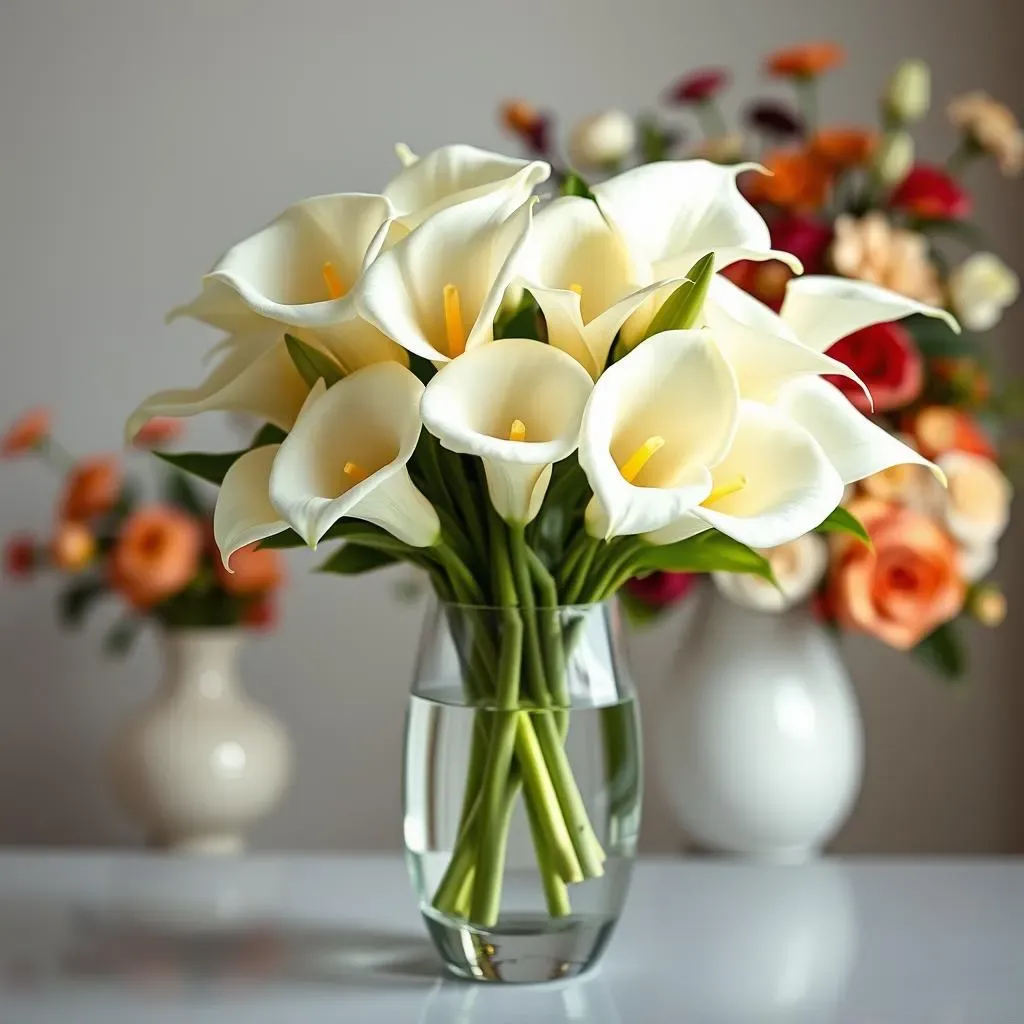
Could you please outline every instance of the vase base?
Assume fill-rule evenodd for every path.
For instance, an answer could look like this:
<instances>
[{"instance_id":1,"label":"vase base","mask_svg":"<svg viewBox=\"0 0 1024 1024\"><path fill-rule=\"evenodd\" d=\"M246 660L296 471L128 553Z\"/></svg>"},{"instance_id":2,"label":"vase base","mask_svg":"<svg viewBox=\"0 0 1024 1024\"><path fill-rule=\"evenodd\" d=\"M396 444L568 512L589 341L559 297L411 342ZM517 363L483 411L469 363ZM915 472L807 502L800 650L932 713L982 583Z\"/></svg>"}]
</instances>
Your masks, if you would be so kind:
<instances>
[{"instance_id":1,"label":"vase base","mask_svg":"<svg viewBox=\"0 0 1024 1024\"><path fill-rule=\"evenodd\" d=\"M495 928L487 929L471 925L463 920L449 918L432 910L423 912L424 921L449 973L460 979L484 982L531 984L562 980L579 976L598 964L616 923L614 918L578 915L555 919L539 915L509 915L501 918Z\"/></svg>"},{"instance_id":2,"label":"vase base","mask_svg":"<svg viewBox=\"0 0 1024 1024\"><path fill-rule=\"evenodd\" d=\"M146 838L146 847L172 854L232 857L245 853L245 838L238 833L213 833L193 836L169 836L158 834L152 834Z\"/></svg>"}]
</instances>

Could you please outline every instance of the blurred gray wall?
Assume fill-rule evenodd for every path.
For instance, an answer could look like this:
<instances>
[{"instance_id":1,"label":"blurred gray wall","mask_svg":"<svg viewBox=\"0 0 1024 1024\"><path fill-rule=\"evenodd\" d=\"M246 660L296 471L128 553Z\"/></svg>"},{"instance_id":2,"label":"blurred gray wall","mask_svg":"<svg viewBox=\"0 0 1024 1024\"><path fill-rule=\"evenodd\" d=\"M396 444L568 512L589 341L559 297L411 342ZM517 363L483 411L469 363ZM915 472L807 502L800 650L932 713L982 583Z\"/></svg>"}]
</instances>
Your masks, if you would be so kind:
<instances>
[{"instance_id":1,"label":"blurred gray wall","mask_svg":"<svg viewBox=\"0 0 1024 1024\"><path fill-rule=\"evenodd\" d=\"M998 0L861 0L856 5L806 0L526 0L517 4L326 0L2 0L0 17L0 419L6 421L31 402L57 408L62 436L78 452L118 448L123 417L141 396L163 385L196 380L207 337L198 326L163 326L163 311L190 295L213 257L297 198L330 191L377 190L395 169L392 144L401 139L420 151L453 139L512 149L494 123L498 100L517 95L558 108L569 120L614 105L640 110L682 70L712 61L737 68L737 98L755 87L758 56L777 46L813 37L838 38L851 50L851 65L827 84L823 108L836 119L868 118L886 74L903 55L919 55L933 63L939 97L980 85L1024 111L1019 12ZM399 765L403 710L420 609L395 602L395 575L346 583L310 576L300 555L278 635L252 642L244 659L251 690L285 719L299 749L298 777L284 807L256 833L258 845L294 848L396 848L400 840ZM949 693L903 658L867 642L850 645L851 660L867 722L867 776L861 802L837 846L844 851L1002 851L1024 849L1024 698L1020 671L1024 617L1019 517L1002 562L1014 612L1006 629L974 636L974 677L966 692ZM148 637L125 662L107 663L99 653L99 629L68 635L54 626L52 582L16 587L4 580L0 597L0 843L134 843L106 794L100 764L110 730L151 690L159 667L155 641ZM40 465L1 466L0 535L47 521L55 488ZM983 170L976 179L979 206L997 252L1024 268L1021 188ZM633 644L648 721L657 715L659 681L674 656L675 624L669 621ZM679 841L655 789L648 798L646 848L673 850ZM997 332L1009 365L1022 369L1020 309ZM209 416L189 429L195 446L238 440ZM950 134L936 111L925 134L935 156L947 153Z\"/></svg>"}]
</instances>

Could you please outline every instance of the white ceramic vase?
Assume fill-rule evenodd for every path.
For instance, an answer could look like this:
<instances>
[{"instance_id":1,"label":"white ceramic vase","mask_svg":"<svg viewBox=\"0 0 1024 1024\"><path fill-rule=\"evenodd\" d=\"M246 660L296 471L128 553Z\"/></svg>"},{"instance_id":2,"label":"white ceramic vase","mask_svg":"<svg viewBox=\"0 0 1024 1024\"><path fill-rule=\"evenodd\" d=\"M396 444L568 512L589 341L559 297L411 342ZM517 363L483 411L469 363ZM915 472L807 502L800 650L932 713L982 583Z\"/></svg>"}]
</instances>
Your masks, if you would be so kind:
<instances>
[{"instance_id":1,"label":"white ceramic vase","mask_svg":"<svg viewBox=\"0 0 1024 1024\"><path fill-rule=\"evenodd\" d=\"M117 732L111 751L111 775L114 792L124 810L145 829L148 846L188 853L235 854L245 849L244 829L266 815L278 803L291 777L292 757L288 736L278 721L265 709L244 695L237 673L237 656L243 632L230 629L171 630L163 635L164 677L154 696Z\"/></svg>"},{"instance_id":2,"label":"white ceramic vase","mask_svg":"<svg viewBox=\"0 0 1024 1024\"><path fill-rule=\"evenodd\" d=\"M689 840L704 848L779 863L801 862L816 856L847 819L862 782L863 728L851 683L832 635L803 607L781 614L755 612L728 601L707 583L692 597L682 641L672 667L657 726L656 755L662 789Z\"/></svg>"}]
</instances>

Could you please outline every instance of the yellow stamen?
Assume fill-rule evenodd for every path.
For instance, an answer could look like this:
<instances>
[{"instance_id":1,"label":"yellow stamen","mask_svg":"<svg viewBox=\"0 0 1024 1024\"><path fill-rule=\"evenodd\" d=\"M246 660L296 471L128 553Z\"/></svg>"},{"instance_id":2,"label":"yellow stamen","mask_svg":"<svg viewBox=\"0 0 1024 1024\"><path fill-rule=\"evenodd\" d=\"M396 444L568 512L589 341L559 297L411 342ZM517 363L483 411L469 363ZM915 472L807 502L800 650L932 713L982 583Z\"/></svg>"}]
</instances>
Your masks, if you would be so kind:
<instances>
[{"instance_id":1,"label":"yellow stamen","mask_svg":"<svg viewBox=\"0 0 1024 1024\"><path fill-rule=\"evenodd\" d=\"M345 293L345 289L341 278L333 264L329 260L322 265L322 275L331 299L341 298Z\"/></svg>"},{"instance_id":2,"label":"yellow stamen","mask_svg":"<svg viewBox=\"0 0 1024 1024\"><path fill-rule=\"evenodd\" d=\"M630 457L620 468L621 475L627 482L632 483L647 463L665 444L665 439L657 434L648 438Z\"/></svg>"},{"instance_id":3,"label":"yellow stamen","mask_svg":"<svg viewBox=\"0 0 1024 1024\"><path fill-rule=\"evenodd\" d=\"M709 506L744 489L747 485L748 481L745 476L739 475L729 482L716 487L712 491L702 504L705 507Z\"/></svg>"},{"instance_id":4,"label":"yellow stamen","mask_svg":"<svg viewBox=\"0 0 1024 1024\"><path fill-rule=\"evenodd\" d=\"M344 474L350 478L353 482L357 484L367 479L369 473L356 463L351 461L346 461L343 468Z\"/></svg>"},{"instance_id":5,"label":"yellow stamen","mask_svg":"<svg viewBox=\"0 0 1024 1024\"><path fill-rule=\"evenodd\" d=\"M575 292L578 296L582 296L583 289L581 284L576 283L571 283L568 287L570 291Z\"/></svg>"},{"instance_id":6,"label":"yellow stamen","mask_svg":"<svg viewBox=\"0 0 1024 1024\"><path fill-rule=\"evenodd\" d=\"M517 418L512 421L509 433L509 440L514 441L526 441L526 424L521 420Z\"/></svg>"},{"instance_id":7,"label":"yellow stamen","mask_svg":"<svg viewBox=\"0 0 1024 1024\"><path fill-rule=\"evenodd\" d=\"M466 337L462 317L459 291L456 285L449 283L444 286L443 292L444 314L448 354L451 359L461 355L465 351Z\"/></svg>"}]
</instances>

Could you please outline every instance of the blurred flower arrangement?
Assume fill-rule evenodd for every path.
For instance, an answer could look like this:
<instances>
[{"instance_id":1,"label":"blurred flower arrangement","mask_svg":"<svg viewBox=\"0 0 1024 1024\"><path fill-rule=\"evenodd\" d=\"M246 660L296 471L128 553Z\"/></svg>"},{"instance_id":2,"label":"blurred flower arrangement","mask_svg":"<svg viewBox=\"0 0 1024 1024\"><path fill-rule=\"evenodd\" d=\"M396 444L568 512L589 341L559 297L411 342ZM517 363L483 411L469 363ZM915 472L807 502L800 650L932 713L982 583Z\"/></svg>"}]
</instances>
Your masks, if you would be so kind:
<instances>
[{"instance_id":1,"label":"blurred flower arrangement","mask_svg":"<svg viewBox=\"0 0 1024 1024\"><path fill-rule=\"evenodd\" d=\"M727 164L754 160L740 187L769 224L773 247L796 255L808 275L831 274L884 287L914 300L950 310L965 329L958 335L948 322L919 315L859 329L831 345L826 353L850 367L872 392L873 410L862 390L849 378L828 378L858 409L943 468L950 484L945 491L923 467L906 465L883 471L848 489L844 504L870 529L872 548L813 534L766 553L780 587L750 576L714 575L716 584L729 598L756 609L782 611L805 599L837 627L867 632L895 648L914 651L950 678L964 672L964 651L956 620L963 615L993 627L1006 617L1006 598L987 577L997 564L997 542L1007 526L1012 489L1007 476L1014 453L1006 431L1023 407L1020 382L999 383L979 334L994 328L1019 294L1019 278L998 256L979 247L983 232L970 220L974 206L964 172L987 159L1007 178L1024 171L1024 132L1010 109L979 91L954 98L945 109L956 139L944 163L919 158L912 130L931 107L931 69L918 59L899 65L880 98L878 125L833 125L820 121L820 82L846 60L841 46L825 42L795 46L768 56L764 73L790 88L791 99L756 99L741 109L743 131L731 129L719 103L732 78L726 69L704 68L685 75L664 93L666 111L635 118L617 109L586 119L568 135L568 164L558 158L553 117L518 100L502 107L502 121L531 154L547 159L564 181L580 171L617 173L627 166L689 155ZM722 273L773 310L806 342L809 335L799 298L786 290L794 270L780 261L738 261ZM691 580L656 575L634 582L625 595L634 616L649 618L685 595ZM688 139L680 112L696 123L702 136Z\"/></svg>"},{"instance_id":2,"label":"blurred flower arrangement","mask_svg":"<svg viewBox=\"0 0 1024 1024\"><path fill-rule=\"evenodd\" d=\"M17 419L0 441L0 454L6 460L35 454L63 479L54 524L46 537L26 533L9 536L3 549L6 575L24 580L44 570L55 570L68 578L58 603L63 623L77 627L95 602L109 593L120 598L126 610L106 634L104 648L111 654L125 654L146 619L170 629L238 626L269 628L275 620L274 593L284 580L280 553L248 547L237 553L230 572L224 569L213 540L212 510L178 469L169 471L163 482L164 496L160 502L142 502L138 481L126 475L119 458L103 455L76 459L53 437L48 411L36 408ZM180 420L156 417L144 425L133 440L136 448L154 450L174 440L181 432Z\"/></svg>"}]
</instances>

